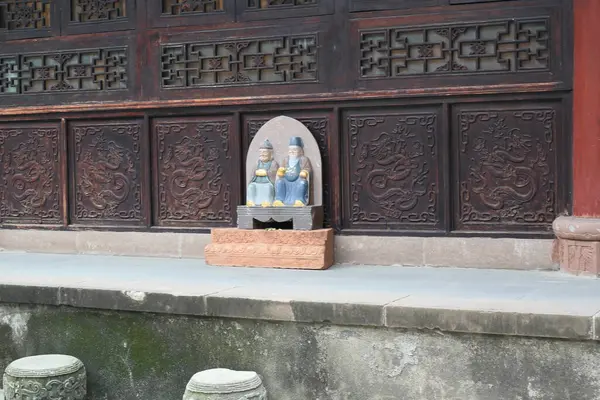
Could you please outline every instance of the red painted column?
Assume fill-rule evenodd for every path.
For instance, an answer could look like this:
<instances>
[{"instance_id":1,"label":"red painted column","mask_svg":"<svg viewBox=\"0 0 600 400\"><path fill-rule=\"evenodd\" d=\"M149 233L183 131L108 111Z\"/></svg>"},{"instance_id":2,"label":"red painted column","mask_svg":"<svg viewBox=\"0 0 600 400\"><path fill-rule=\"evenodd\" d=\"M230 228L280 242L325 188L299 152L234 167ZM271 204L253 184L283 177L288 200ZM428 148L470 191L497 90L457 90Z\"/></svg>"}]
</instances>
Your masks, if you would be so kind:
<instances>
[{"instance_id":1,"label":"red painted column","mask_svg":"<svg viewBox=\"0 0 600 400\"><path fill-rule=\"evenodd\" d=\"M591 275L600 277L600 0L573 0L574 12L574 77L573 100L573 216L558 217L552 225L557 238L553 254L554 259L559 262L562 270L569 273Z\"/></svg>"},{"instance_id":2,"label":"red painted column","mask_svg":"<svg viewBox=\"0 0 600 400\"><path fill-rule=\"evenodd\" d=\"M573 109L573 212L574 216L588 217L600 217L600 0L574 0L574 89L573 96L574 100Z\"/></svg>"}]
</instances>

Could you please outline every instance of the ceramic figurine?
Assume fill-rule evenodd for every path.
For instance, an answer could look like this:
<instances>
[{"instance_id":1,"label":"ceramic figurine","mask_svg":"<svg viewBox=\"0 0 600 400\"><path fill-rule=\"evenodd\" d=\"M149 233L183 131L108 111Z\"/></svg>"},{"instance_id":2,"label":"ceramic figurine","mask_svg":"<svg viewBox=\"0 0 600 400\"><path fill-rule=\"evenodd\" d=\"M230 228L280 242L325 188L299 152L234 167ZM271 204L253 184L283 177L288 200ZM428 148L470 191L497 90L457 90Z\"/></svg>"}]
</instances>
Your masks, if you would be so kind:
<instances>
[{"instance_id":1,"label":"ceramic figurine","mask_svg":"<svg viewBox=\"0 0 600 400\"><path fill-rule=\"evenodd\" d=\"M277 179L275 185L275 199L274 206L304 206L308 205L309 199L309 182L311 171L311 164L309 158L304 155L304 146L302 138L294 136L290 140L288 150L288 156L284 158L282 165L277 171Z\"/></svg>"},{"instance_id":2,"label":"ceramic figurine","mask_svg":"<svg viewBox=\"0 0 600 400\"><path fill-rule=\"evenodd\" d=\"M247 195L247 206L259 206L268 207L272 205L275 195L275 186L276 176L278 169L278 164L273 158L273 147L268 139L264 141L259 150L259 158L256 164L252 178L248 186Z\"/></svg>"}]
</instances>

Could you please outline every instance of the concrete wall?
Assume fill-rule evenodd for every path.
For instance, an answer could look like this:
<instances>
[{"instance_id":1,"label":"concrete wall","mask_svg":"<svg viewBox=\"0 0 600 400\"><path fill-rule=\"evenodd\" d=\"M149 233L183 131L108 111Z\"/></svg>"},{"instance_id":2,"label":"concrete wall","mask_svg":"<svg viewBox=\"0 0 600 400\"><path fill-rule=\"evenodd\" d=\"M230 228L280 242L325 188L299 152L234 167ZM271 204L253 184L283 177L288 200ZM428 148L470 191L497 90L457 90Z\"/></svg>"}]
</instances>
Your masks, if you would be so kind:
<instances>
[{"instance_id":1,"label":"concrete wall","mask_svg":"<svg viewBox=\"0 0 600 400\"><path fill-rule=\"evenodd\" d=\"M272 400L596 400L600 398L600 347L594 342L532 339L502 336L443 334L435 331L415 331L246 320L215 319L128 312L109 312L63 307L30 306L5 304L0 307L0 370L17 357L52 352L72 354L84 361L88 370L89 400L180 400L188 379L199 370L216 367L255 370L262 374Z\"/></svg>"},{"instance_id":2,"label":"concrete wall","mask_svg":"<svg viewBox=\"0 0 600 400\"><path fill-rule=\"evenodd\" d=\"M544 239L414 237L336 236L335 241L335 263L382 265L441 266L477 268L534 269L554 270L559 268L552 260L552 239ZM204 258L204 248L210 241L210 234L156 232L66 231L0 229L0 248L6 251L20 251L49 253L117 255L155 257Z\"/></svg>"}]
</instances>

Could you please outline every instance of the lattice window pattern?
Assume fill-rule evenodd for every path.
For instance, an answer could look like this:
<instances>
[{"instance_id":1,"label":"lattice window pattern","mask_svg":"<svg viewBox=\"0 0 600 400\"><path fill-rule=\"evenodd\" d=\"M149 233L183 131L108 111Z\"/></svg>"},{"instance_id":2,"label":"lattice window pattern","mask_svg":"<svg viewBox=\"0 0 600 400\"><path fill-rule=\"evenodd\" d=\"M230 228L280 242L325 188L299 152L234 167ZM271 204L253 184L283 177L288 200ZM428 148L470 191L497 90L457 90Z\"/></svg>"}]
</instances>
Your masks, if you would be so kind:
<instances>
[{"instance_id":1,"label":"lattice window pattern","mask_svg":"<svg viewBox=\"0 0 600 400\"><path fill-rule=\"evenodd\" d=\"M281 8L286 8L308 6L313 6L318 4L320 0L247 0L247 8L252 9L258 9Z\"/></svg>"},{"instance_id":2,"label":"lattice window pattern","mask_svg":"<svg viewBox=\"0 0 600 400\"><path fill-rule=\"evenodd\" d=\"M121 19L126 17L126 0L71 0L71 20L74 22L79 22L81 23L97 21L105 21Z\"/></svg>"},{"instance_id":3,"label":"lattice window pattern","mask_svg":"<svg viewBox=\"0 0 600 400\"><path fill-rule=\"evenodd\" d=\"M207 13L222 12L224 9L223 0L162 0L162 13L169 15L181 15L199 13Z\"/></svg>"},{"instance_id":4,"label":"lattice window pattern","mask_svg":"<svg viewBox=\"0 0 600 400\"><path fill-rule=\"evenodd\" d=\"M317 35L305 35L259 39L245 39L237 41L202 43L175 44L162 46L161 62L162 84L163 88L176 88L199 87L219 85L236 85L258 83L287 83L314 82L318 81L317 60Z\"/></svg>"},{"instance_id":5,"label":"lattice window pattern","mask_svg":"<svg viewBox=\"0 0 600 400\"><path fill-rule=\"evenodd\" d=\"M550 36L549 21L546 17L538 19L518 19L470 24L429 26L409 28L392 28L364 31L360 31L360 74L362 78L393 78L417 75L486 73L493 72L518 72L548 69L550 64Z\"/></svg>"},{"instance_id":6,"label":"lattice window pattern","mask_svg":"<svg viewBox=\"0 0 600 400\"><path fill-rule=\"evenodd\" d=\"M29 30L42 29L50 27L51 21L51 0L38 0L34 1L28 0L0 0L0 31L6 31Z\"/></svg>"},{"instance_id":7,"label":"lattice window pattern","mask_svg":"<svg viewBox=\"0 0 600 400\"><path fill-rule=\"evenodd\" d=\"M127 89L127 47L78 50L66 52L34 53L15 55L0 55L0 94L28 94L69 91L103 91L123 89Z\"/></svg>"}]
</instances>

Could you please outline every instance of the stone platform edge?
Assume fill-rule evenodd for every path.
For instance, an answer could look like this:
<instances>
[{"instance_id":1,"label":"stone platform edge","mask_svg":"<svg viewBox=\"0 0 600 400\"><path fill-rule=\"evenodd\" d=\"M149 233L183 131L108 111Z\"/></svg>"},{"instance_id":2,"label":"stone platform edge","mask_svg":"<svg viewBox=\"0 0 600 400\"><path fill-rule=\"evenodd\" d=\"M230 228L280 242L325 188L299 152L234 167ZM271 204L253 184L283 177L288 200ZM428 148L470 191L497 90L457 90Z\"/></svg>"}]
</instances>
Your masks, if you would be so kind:
<instances>
[{"instance_id":1,"label":"stone platform edge","mask_svg":"<svg viewBox=\"0 0 600 400\"><path fill-rule=\"evenodd\" d=\"M390 294L380 296L358 290L330 295L330 300L309 300L308 296L291 294L284 299L250 288L238 287L192 295L146 291L66 287L34 286L15 284L0 284L0 304L18 304L73 307L87 309L152 313L215 318L248 319L277 322L308 323L431 331L497 335L600 341L600 311L556 312L552 304L523 301L489 300L476 307L477 302L448 298L443 308L417 296L405 296L397 298Z\"/></svg>"}]
</instances>

